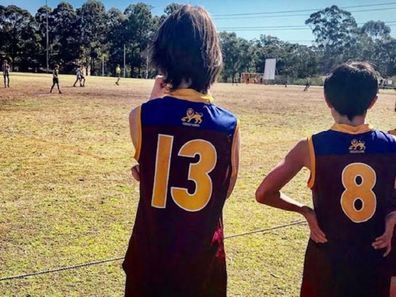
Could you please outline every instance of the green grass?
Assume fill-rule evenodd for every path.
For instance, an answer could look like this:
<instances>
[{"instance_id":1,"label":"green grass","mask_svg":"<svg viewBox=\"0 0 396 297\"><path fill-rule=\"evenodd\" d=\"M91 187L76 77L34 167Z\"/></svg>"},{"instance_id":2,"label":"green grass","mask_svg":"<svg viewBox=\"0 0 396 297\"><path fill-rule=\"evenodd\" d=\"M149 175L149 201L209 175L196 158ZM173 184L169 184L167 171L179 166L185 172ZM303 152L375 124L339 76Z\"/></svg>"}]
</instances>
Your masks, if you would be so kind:
<instances>
[{"instance_id":1,"label":"green grass","mask_svg":"<svg viewBox=\"0 0 396 297\"><path fill-rule=\"evenodd\" d=\"M119 87L115 87L113 78L87 78L87 88L71 88L74 76L60 76L64 95L48 94L52 78L47 75L30 75L20 74L11 76L12 89L0 89L0 278L30 272L124 255L133 225L138 199L138 185L131 179L129 170L133 162L128 127L128 114L131 109L144 101L150 91L153 81L124 79ZM244 85L235 86L219 84L212 89L218 103L234 112L241 118L242 152L240 176L234 193L225 206L224 215L226 236L282 224L300 219L299 215L282 212L255 203L254 192L262 178L298 140L320 130L326 129L333 123L322 98L322 88L312 86L308 92L302 92L302 87L291 86L287 88L274 86ZM303 259L308 233L307 227L303 225L282 229L266 234L258 234L226 240L229 282L229 296L298 296ZM95 266L23 279L0 282L0 296L123 296L124 275L119 261ZM395 97L394 91L381 91L379 102L370 114L369 122L382 129L392 129L395 121L393 109ZM303 171L284 190L294 198L310 203L310 194L305 184L309 172Z\"/></svg>"}]
</instances>

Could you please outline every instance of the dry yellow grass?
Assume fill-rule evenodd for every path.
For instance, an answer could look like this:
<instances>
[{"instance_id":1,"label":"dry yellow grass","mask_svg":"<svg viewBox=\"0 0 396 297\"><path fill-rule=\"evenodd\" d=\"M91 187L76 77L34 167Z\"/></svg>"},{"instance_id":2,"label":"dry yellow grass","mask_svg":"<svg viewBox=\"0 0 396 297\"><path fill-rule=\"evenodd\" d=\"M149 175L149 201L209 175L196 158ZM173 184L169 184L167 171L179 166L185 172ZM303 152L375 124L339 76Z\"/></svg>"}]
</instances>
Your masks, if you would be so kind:
<instances>
[{"instance_id":1,"label":"dry yellow grass","mask_svg":"<svg viewBox=\"0 0 396 297\"><path fill-rule=\"evenodd\" d=\"M0 89L0 278L18 274L123 255L132 229L138 198L138 186L130 179L129 168L133 162L127 120L129 111L144 101L150 91L153 81L123 79L120 87L115 86L113 78L88 78L86 88L71 88L74 76L61 76L62 95L48 94L51 83L51 76L22 74L11 77L12 89ZM259 205L254 201L254 191L265 173L278 162L297 140L329 127L332 121L322 98L322 88L313 87L306 93L299 87L217 84L213 89L218 104L236 113L241 118L242 140L242 159L240 177L235 190L224 211L226 235L269 227L300 219L297 215L285 213ZM262 296L298 296L303 258L308 233L307 226L294 226L263 235L259 234L226 240L229 280L229 296L253 297ZM108 264L17 280L0 282L0 296L122 296L124 277L119 261ZM379 102L370 113L369 122L381 129L395 128L395 116L393 111L396 91L381 92ZM305 185L308 172L303 172L287 187L286 192L297 199L310 202L310 194Z\"/></svg>"}]
</instances>

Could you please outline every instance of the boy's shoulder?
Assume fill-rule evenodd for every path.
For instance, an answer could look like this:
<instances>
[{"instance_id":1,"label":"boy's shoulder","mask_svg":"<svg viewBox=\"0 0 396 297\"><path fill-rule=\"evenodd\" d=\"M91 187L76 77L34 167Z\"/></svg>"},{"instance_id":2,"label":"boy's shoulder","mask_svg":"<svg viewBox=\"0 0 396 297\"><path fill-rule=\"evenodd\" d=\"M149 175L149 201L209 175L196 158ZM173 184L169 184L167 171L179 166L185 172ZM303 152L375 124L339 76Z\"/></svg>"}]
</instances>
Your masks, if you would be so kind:
<instances>
[{"instance_id":1,"label":"boy's shoulder","mask_svg":"<svg viewBox=\"0 0 396 297\"><path fill-rule=\"evenodd\" d=\"M180 99L169 96L166 96L162 98L152 99L142 104L141 107L142 120L146 123L162 122L162 123L166 122L178 125L197 127L219 130L234 130L238 123L238 119L232 112L217 105L212 102L199 102Z\"/></svg>"},{"instance_id":2,"label":"boy's shoulder","mask_svg":"<svg viewBox=\"0 0 396 297\"><path fill-rule=\"evenodd\" d=\"M346 133L331 129L329 129L313 135L312 138L316 154L330 155L334 154L357 153L390 154L396 153L396 137L395 137L388 133L377 129L371 129L362 133Z\"/></svg>"}]
</instances>

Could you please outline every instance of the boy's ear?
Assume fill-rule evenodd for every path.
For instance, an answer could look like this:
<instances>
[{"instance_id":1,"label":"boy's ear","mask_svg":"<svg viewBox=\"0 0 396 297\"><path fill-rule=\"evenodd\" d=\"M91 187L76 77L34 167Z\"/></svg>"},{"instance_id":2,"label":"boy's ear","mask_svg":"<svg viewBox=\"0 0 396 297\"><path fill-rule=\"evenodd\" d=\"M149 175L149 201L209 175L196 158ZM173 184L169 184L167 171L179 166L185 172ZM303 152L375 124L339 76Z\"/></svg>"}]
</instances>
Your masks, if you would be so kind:
<instances>
[{"instance_id":1,"label":"boy's ear","mask_svg":"<svg viewBox=\"0 0 396 297\"><path fill-rule=\"evenodd\" d=\"M378 97L377 94L372 100L369 105L368 108L369 109L371 109L377 101Z\"/></svg>"}]
</instances>

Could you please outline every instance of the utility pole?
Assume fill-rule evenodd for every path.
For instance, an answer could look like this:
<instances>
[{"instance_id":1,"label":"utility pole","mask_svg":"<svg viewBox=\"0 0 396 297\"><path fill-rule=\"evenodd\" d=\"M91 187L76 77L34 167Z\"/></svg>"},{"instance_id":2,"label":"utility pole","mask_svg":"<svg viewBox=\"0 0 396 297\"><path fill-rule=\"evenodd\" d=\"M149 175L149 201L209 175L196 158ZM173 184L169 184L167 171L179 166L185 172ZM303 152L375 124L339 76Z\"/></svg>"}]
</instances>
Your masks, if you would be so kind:
<instances>
[{"instance_id":1,"label":"utility pole","mask_svg":"<svg viewBox=\"0 0 396 297\"><path fill-rule=\"evenodd\" d=\"M48 6L48 0L46 0L46 33L46 64L47 74L49 71L49 30L48 11L49 7Z\"/></svg>"},{"instance_id":2,"label":"utility pole","mask_svg":"<svg viewBox=\"0 0 396 297\"><path fill-rule=\"evenodd\" d=\"M102 76L104 76L105 68L105 59L103 54L102 56Z\"/></svg>"},{"instance_id":3,"label":"utility pole","mask_svg":"<svg viewBox=\"0 0 396 297\"><path fill-rule=\"evenodd\" d=\"M123 75L125 79L126 75L126 46L124 43L124 50L123 61L124 59L123 64Z\"/></svg>"},{"instance_id":4,"label":"utility pole","mask_svg":"<svg viewBox=\"0 0 396 297\"><path fill-rule=\"evenodd\" d=\"M147 53L146 58L146 77L144 78L148 79L149 65L149 57L148 52L149 52L147 49L146 55Z\"/></svg>"}]
</instances>

